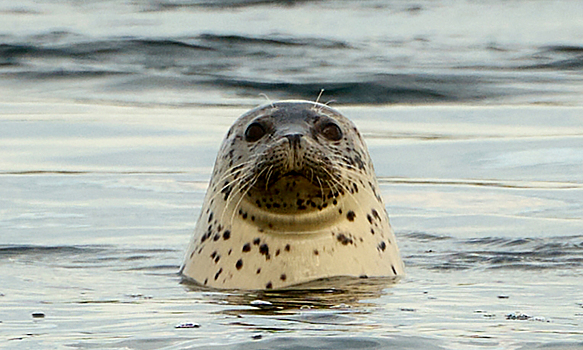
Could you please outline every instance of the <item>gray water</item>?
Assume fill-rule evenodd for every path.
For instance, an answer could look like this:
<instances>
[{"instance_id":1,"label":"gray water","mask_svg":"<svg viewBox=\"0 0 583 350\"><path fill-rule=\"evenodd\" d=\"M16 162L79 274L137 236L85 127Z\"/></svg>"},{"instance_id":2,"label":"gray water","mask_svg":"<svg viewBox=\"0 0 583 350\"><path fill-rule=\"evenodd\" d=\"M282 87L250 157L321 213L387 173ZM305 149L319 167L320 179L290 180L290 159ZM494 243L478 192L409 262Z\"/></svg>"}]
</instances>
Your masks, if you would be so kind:
<instances>
[{"instance_id":1,"label":"gray water","mask_svg":"<svg viewBox=\"0 0 583 350\"><path fill-rule=\"evenodd\" d=\"M0 12L0 347L11 349L395 349L583 349L583 115L582 102L583 6L576 1L390 1L152 1L146 2L94 1L1 2ZM249 293L216 291L183 284L177 272L201 206L220 141L233 120L251 106L265 102L265 97L315 99L323 87L323 98L354 120L368 143L408 273L401 281L334 279L291 290Z\"/></svg>"}]
</instances>

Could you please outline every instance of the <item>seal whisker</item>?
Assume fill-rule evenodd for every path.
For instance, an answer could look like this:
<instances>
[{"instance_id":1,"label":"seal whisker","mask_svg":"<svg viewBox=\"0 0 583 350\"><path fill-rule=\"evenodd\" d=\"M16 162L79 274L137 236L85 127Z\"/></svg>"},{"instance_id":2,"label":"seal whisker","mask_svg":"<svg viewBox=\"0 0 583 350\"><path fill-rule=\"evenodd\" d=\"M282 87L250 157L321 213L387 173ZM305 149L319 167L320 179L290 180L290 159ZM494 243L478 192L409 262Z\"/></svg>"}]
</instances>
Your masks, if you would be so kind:
<instances>
[{"instance_id":1,"label":"seal whisker","mask_svg":"<svg viewBox=\"0 0 583 350\"><path fill-rule=\"evenodd\" d=\"M269 105L273 108L275 108L273 102L269 97L268 95L264 93L260 93L259 96L263 97L268 101Z\"/></svg>"},{"instance_id":2,"label":"seal whisker","mask_svg":"<svg viewBox=\"0 0 583 350\"><path fill-rule=\"evenodd\" d=\"M361 207L361 204L353 193L351 193L350 188L342 183L334 179L339 186L343 189L347 195L351 196L354 201L356 202L358 207Z\"/></svg>"},{"instance_id":3,"label":"seal whisker","mask_svg":"<svg viewBox=\"0 0 583 350\"><path fill-rule=\"evenodd\" d=\"M259 175L258 175L254 177L249 182L240 188L243 190L240 197L232 212L230 223L231 228L233 226L233 222L237 211L236 211L242 201L253 186L259 177Z\"/></svg>"},{"instance_id":4,"label":"seal whisker","mask_svg":"<svg viewBox=\"0 0 583 350\"><path fill-rule=\"evenodd\" d=\"M323 187L321 181L319 177L316 177L317 180L319 184L321 195L322 205L325 201L325 196Z\"/></svg>"},{"instance_id":5,"label":"seal whisker","mask_svg":"<svg viewBox=\"0 0 583 350\"><path fill-rule=\"evenodd\" d=\"M266 181L265 186L265 190L268 191L270 178L273 173L272 171L274 166L272 164L268 169Z\"/></svg>"},{"instance_id":6,"label":"seal whisker","mask_svg":"<svg viewBox=\"0 0 583 350\"><path fill-rule=\"evenodd\" d=\"M319 93L315 102L317 104L318 104L321 97L325 90L325 89L322 88Z\"/></svg>"},{"instance_id":7,"label":"seal whisker","mask_svg":"<svg viewBox=\"0 0 583 350\"><path fill-rule=\"evenodd\" d=\"M229 168L224 170L225 174L216 181L220 182L231 176L235 175L237 171L239 171L243 170L246 166L254 163L253 159L247 161L233 166Z\"/></svg>"},{"instance_id":8,"label":"seal whisker","mask_svg":"<svg viewBox=\"0 0 583 350\"><path fill-rule=\"evenodd\" d=\"M258 174L252 177L251 180L245 181L247 179L244 177L239 180L237 189L239 193L237 193L238 195L242 195L234 209L233 210L233 214L234 214L238 206L244 197L260 176L263 171ZM222 214L221 212L221 219L223 219L224 215L225 212L229 210L229 206L233 199L236 195L232 196L230 196L227 200L224 209ZM243 193L242 194L242 190L247 186L247 190ZM242 184L244 185L240 186L238 186Z\"/></svg>"},{"instance_id":9,"label":"seal whisker","mask_svg":"<svg viewBox=\"0 0 583 350\"><path fill-rule=\"evenodd\" d=\"M220 177L216 182L220 183L230 178L230 177L234 177L236 171L242 171L240 172L245 173L245 167L254 163L255 158L259 157L255 157L248 161L232 167L224 171L228 173ZM243 177L226 183L218 190L216 192L210 199L211 200L221 195L224 191L230 187L233 188L233 184L245 178ZM233 168L237 170L234 172L232 172Z\"/></svg>"},{"instance_id":10,"label":"seal whisker","mask_svg":"<svg viewBox=\"0 0 583 350\"><path fill-rule=\"evenodd\" d=\"M353 176L354 178L358 178L361 176L359 171L354 167L350 166L346 168L345 169L345 170L347 174L346 176ZM361 189L362 189L375 197L379 194L377 193L367 186L362 186ZM376 181L373 182L376 183Z\"/></svg>"}]
</instances>

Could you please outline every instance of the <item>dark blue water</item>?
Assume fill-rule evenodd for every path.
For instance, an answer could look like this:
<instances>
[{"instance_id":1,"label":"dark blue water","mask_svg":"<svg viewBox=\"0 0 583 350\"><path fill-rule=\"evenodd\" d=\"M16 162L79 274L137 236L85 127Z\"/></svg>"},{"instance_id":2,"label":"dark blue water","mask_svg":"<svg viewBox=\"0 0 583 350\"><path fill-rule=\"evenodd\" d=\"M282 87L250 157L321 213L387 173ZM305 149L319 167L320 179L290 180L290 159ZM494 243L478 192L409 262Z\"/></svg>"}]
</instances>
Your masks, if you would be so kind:
<instances>
[{"instance_id":1,"label":"dark blue water","mask_svg":"<svg viewBox=\"0 0 583 350\"><path fill-rule=\"evenodd\" d=\"M583 5L574 1L447 2L433 1L153 1L144 2L102 1L79 2L63 0L43 3L3 1L0 10L0 87L11 95L119 103L176 105L209 104L251 104L263 101L262 93L273 99L293 98L314 99L325 88L324 98L342 104L515 103L543 103L580 105L583 61Z\"/></svg>"}]
</instances>

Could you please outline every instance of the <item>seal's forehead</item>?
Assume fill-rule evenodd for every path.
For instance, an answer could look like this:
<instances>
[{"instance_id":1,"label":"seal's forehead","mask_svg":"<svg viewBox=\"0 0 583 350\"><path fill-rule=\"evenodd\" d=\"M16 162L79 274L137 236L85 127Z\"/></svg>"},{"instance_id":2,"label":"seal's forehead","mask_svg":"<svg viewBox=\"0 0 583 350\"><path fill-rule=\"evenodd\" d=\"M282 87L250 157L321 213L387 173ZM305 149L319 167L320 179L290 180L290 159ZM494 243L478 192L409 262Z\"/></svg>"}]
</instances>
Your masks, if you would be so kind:
<instances>
[{"instance_id":1,"label":"seal's forehead","mask_svg":"<svg viewBox=\"0 0 583 350\"><path fill-rule=\"evenodd\" d=\"M339 112L334 109L323 104L305 101L282 101L261 106L251 110L244 114L239 119L239 121L245 123L258 117L269 116L283 122L294 122L305 121L320 116L327 116L340 122L349 123L348 119Z\"/></svg>"}]
</instances>

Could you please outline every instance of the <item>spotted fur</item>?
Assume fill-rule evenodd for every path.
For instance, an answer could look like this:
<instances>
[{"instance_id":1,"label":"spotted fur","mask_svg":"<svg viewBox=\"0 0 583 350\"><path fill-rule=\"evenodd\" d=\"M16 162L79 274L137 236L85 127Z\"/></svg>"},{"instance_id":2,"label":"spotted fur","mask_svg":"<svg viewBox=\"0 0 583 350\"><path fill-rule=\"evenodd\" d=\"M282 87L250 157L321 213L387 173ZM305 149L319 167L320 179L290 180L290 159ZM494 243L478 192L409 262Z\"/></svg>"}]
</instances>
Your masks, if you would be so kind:
<instances>
[{"instance_id":1,"label":"spotted fur","mask_svg":"<svg viewBox=\"0 0 583 350\"><path fill-rule=\"evenodd\" d=\"M322 104L299 101L286 101L260 107L243 114L230 129L220 149L200 217L181 269L183 275L201 284L214 288L263 289L280 288L321 278L344 275L362 277L403 275L404 268L380 193L373 166L363 139L354 125L336 110Z\"/></svg>"}]
</instances>

